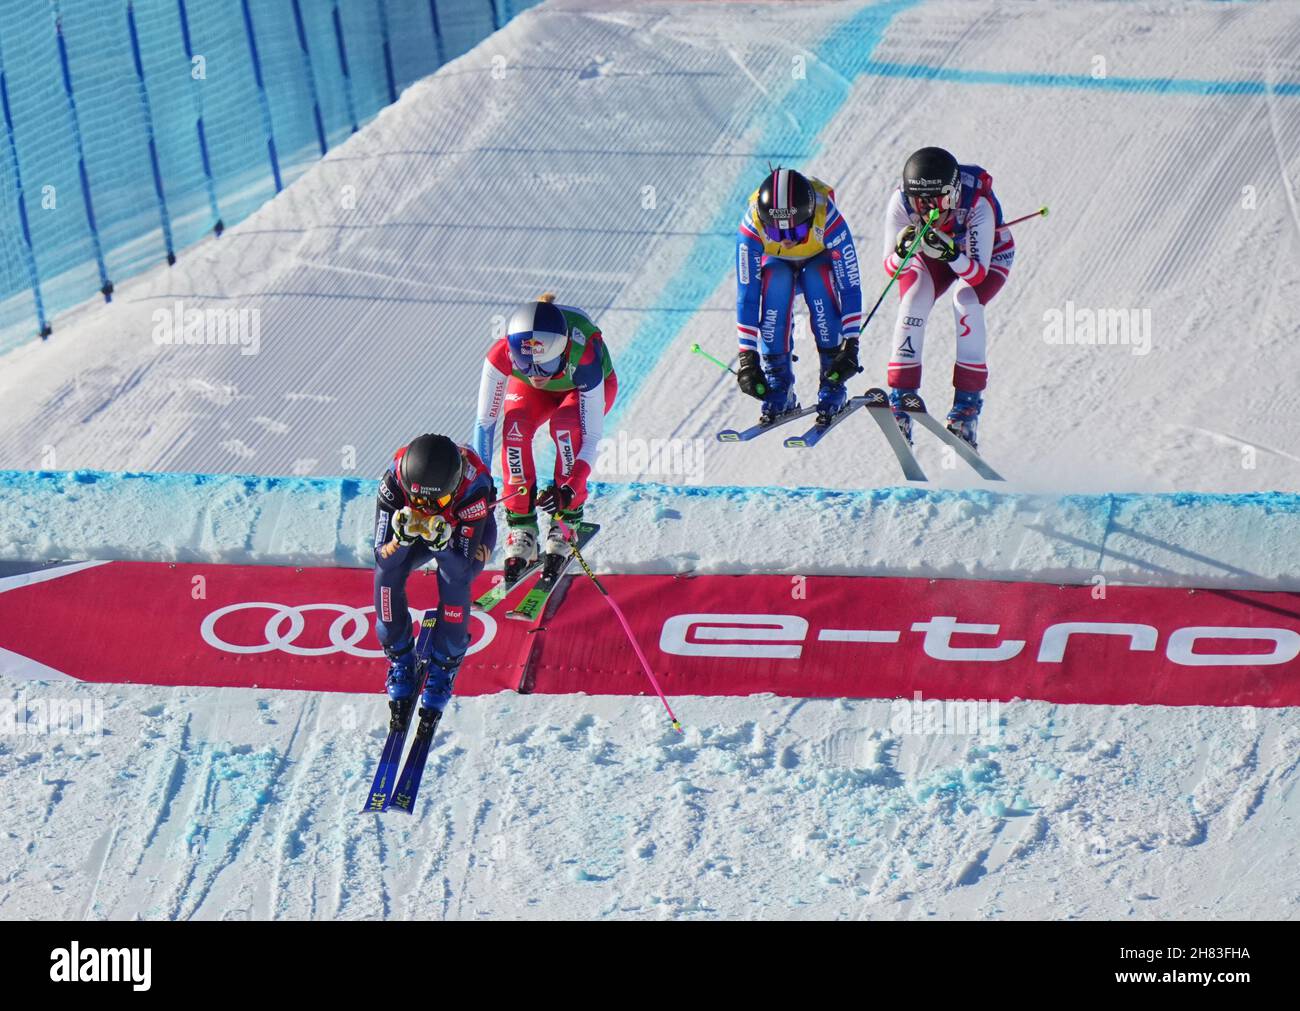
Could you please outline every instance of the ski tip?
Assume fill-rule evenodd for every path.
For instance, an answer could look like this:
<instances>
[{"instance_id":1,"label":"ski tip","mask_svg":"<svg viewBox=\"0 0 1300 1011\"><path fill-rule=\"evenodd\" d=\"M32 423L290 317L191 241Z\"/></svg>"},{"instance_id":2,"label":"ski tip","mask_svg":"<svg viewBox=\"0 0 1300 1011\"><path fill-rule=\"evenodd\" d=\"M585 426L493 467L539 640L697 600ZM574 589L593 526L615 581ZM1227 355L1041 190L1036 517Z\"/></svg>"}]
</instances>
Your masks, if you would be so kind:
<instances>
[{"instance_id":1,"label":"ski tip","mask_svg":"<svg viewBox=\"0 0 1300 1011\"><path fill-rule=\"evenodd\" d=\"M732 430L725 430L718 433L716 437L718 442L737 442L741 441L739 432Z\"/></svg>"},{"instance_id":2,"label":"ski tip","mask_svg":"<svg viewBox=\"0 0 1300 1011\"><path fill-rule=\"evenodd\" d=\"M807 448L807 443L805 439L800 437L789 437L784 442L784 446L787 448Z\"/></svg>"}]
</instances>

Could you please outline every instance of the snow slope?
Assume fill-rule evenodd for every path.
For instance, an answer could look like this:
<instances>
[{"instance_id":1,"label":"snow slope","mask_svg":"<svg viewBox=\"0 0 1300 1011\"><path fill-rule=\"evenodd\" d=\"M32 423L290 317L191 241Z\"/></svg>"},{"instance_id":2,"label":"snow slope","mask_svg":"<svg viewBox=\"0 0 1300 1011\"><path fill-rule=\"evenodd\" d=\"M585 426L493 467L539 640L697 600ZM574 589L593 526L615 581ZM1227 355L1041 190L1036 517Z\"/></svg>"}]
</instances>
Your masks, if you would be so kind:
<instances>
[{"instance_id":1,"label":"snow slope","mask_svg":"<svg viewBox=\"0 0 1300 1011\"><path fill-rule=\"evenodd\" d=\"M668 729L656 700L503 695L455 700L441 728L414 819L356 815L381 739L377 697L242 690L213 692L122 687L103 693L105 737L0 738L0 772L9 798L0 831L0 917L119 918L889 918L1296 918L1299 914L1296 772L1300 746L1294 711L1003 705L999 739L899 732L890 703L775 699L678 699L685 736ZM102 693L83 685L59 691L69 699Z\"/></svg>"},{"instance_id":2,"label":"snow slope","mask_svg":"<svg viewBox=\"0 0 1300 1011\"><path fill-rule=\"evenodd\" d=\"M988 454L1016 483L1035 490L1272 490L1296 484L1294 376L1300 364L1293 309L1300 301L1300 21L1292 4L953 1L807 4L596 4L569 0L528 11L471 53L409 89L395 105L244 224L123 288L114 306L91 306L60 325L56 340L6 356L0 382L9 423L0 435L0 466L373 475L399 441L428 428L468 433L481 353L513 304L548 287L592 310L605 328L624 381L611 435L701 439L702 464L674 483L879 485L899 479L867 421L846 426L817 454L713 444L713 432L752 414L718 370L686 351L693 340L726 357L734 349L732 243L741 203L772 158L831 179L863 253L865 289L878 292L879 216L906 153L922 141L942 143L990 168L1009 215L1050 204L1053 216L1020 226L1013 279L990 311L992 379L982 437ZM260 310L261 351L154 345L152 313L191 306ZM1128 346L1057 346L1045 342L1045 313L1075 308L1151 311L1150 353ZM951 344L949 310L940 304L932 321L925 392L936 409L946 406ZM882 381L890 321L887 308L865 333L866 381ZM939 484L969 484L928 460Z\"/></svg>"},{"instance_id":3,"label":"snow slope","mask_svg":"<svg viewBox=\"0 0 1300 1011\"><path fill-rule=\"evenodd\" d=\"M368 512L368 485L398 443L426 428L468 432L478 365L493 328L514 302L548 287L593 310L607 331L623 382L610 433L628 447L672 436L693 452L691 466L654 470L629 453L602 471L600 518L627 531L602 544L601 566L642 572L746 567L1059 579L1103 571L1129 581L1295 588L1291 495L1128 497L1111 492L1276 492L1294 487L1294 307L1300 303L1300 21L1292 4L942 0L807 4L545 3L422 83L246 223L60 323L56 339L3 358L0 467L298 475L301 480L11 477L0 505L0 552L231 560L357 560L356 515ZM439 732L416 819L357 817L352 810L380 743L380 697L0 682L0 917L265 917L1286 917L1299 916L1295 711L1003 704L997 738L913 731L890 701L676 698L686 736L671 734L653 700L506 695L456 700ZM990 310L992 384L983 441L1011 488L989 491L925 458L941 489L903 489L868 425L845 425L814 453L714 444L712 432L751 414L712 367L686 352L693 340L724 356L733 348L731 242L739 204L771 157L830 178L871 267L881 201L907 152L937 142L988 165L1011 215L1050 203L1053 216L1020 228L1013 281ZM260 310L260 351L154 345L152 312L182 306ZM1044 313L1076 307L1151 310L1151 351L1047 344ZM8 699L19 711L84 700L103 717L99 735L25 734L6 723ZM950 341L943 305L932 324L925 395L942 406ZM882 379L888 321L877 319L865 340L870 381Z\"/></svg>"}]
</instances>

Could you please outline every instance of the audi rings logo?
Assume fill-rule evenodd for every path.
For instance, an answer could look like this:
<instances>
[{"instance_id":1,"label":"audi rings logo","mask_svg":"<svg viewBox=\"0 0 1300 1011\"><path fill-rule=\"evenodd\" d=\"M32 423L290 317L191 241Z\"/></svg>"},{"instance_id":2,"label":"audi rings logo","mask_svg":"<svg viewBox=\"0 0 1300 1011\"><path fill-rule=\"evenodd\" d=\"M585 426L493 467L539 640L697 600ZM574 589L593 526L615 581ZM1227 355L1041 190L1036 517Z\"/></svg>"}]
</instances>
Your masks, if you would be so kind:
<instances>
[{"instance_id":1,"label":"audi rings logo","mask_svg":"<svg viewBox=\"0 0 1300 1011\"><path fill-rule=\"evenodd\" d=\"M371 633L371 616L374 612L374 606L358 607L335 603L311 603L292 605L260 601L250 601L227 605L211 612L203 620L200 630L203 641L215 649L233 654L253 654L277 651L297 656L322 656L340 653L362 658L380 658L384 656L382 648L368 649L360 645ZM249 644L229 642L218 632L218 623L228 615L255 610L269 611L263 632L263 641ZM319 646L298 645L297 641L307 627L307 613L324 611L335 615L326 632L327 645ZM495 638L497 627L495 620L488 614L471 611L471 617L483 624L482 634L471 645L466 655L472 655L485 647ZM408 608L413 622L421 619L422 611Z\"/></svg>"}]
</instances>

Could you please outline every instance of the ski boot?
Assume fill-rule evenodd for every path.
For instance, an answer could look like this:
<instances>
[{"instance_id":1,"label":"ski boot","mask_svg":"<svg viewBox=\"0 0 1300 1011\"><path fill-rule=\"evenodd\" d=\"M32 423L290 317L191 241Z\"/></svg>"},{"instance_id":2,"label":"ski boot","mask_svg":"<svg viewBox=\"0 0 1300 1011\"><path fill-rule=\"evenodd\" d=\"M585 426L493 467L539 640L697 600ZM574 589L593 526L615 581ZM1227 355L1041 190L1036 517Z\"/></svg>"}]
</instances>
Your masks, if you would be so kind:
<instances>
[{"instance_id":1,"label":"ski boot","mask_svg":"<svg viewBox=\"0 0 1300 1011\"><path fill-rule=\"evenodd\" d=\"M385 647L385 654L390 661L390 665L386 680L386 687L390 708L390 729L400 729L406 726L409 721L419 686L415 667L413 642L409 642L403 646L396 648Z\"/></svg>"},{"instance_id":2,"label":"ski boot","mask_svg":"<svg viewBox=\"0 0 1300 1011\"><path fill-rule=\"evenodd\" d=\"M762 364L767 390L762 402L759 424L765 426L773 423L784 415L801 409L794 388L794 377L791 366L791 356L786 355L762 357Z\"/></svg>"},{"instance_id":3,"label":"ski boot","mask_svg":"<svg viewBox=\"0 0 1300 1011\"><path fill-rule=\"evenodd\" d=\"M563 569L572 552L571 546L560 523L553 521L544 543L542 580L555 579ZM583 508L562 511L558 516L571 532L583 519Z\"/></svg>"},{"instance_id":4,"label":"ski boot","mask_svg":"<svg viewBox=\"0 0 1300 1011\"><path fill-rule=\"evenodd\" d=\"M416 738L428 737L433 734L452 695L455 680L464 654L453 659L442 662L432 658L429 662L429 674L423 690L420 696L419 721L416 728Z\"/></svg>"},{"instance_id":5,"label":"ski boot","mask_svg":"<svg viewBox=\"0 0 1300 1011\"><path fill-rule=\"evenodd\" d=\"M982 398L979 392L975 391L956 390L954 396L954 404L947 417L947 429L970 445L972 449L977 449L976 430L982 407Z\"/></svg>"},{"instance_id":6,"label":"ski boot","mask_svg":"<svg viewBox=\"0 0 1300 1011\"><path fill-rule=\"evenodd\" d=\"M538 527L535 515L507 513L507 522L509 529L505 545L504 560L504 578L506 586L512 586L526 569L538 559Z\"/></svg>"},{"instance_id":7,"label":"ski boot","mask_svg":"<svg viewBox=\"0 0 1300 1011\"><path fill-rule=\"evenodd\" d=\"M909 413L903 409L902 403L904 396L917 394L917 390L913 389L891 388L889 398L894 417L903 435L909 446L913 445L912 428L912 420Z\"/></svg>"},{"instance_id":8,"label":"ski boot","mask_svg":"<svg viewBox=\"0 0 1300 1011\"><path fill-rule=\"evenodd\" d=\"M857 338L847 338L835 349L819 349L821 370L816 419L817 426L825 427L843 410L847 402L846 380L862 370L857 361L858 343Z\"/></svg>"}]
</instances>

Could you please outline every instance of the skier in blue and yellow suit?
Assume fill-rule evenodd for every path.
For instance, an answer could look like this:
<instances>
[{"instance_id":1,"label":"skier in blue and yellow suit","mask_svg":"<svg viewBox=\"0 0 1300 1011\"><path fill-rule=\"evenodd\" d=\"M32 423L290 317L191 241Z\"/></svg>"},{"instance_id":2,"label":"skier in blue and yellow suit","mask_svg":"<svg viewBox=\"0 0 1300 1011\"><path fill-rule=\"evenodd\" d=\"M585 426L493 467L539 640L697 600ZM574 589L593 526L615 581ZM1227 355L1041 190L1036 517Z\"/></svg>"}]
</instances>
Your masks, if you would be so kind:
<instances>
[{"instance_id":1,"label":"skier in blue and yellow suit","mask_svg":"<svg viewBox=\"0 0 1300 1011\"><path fill-rule=\"evenodd\" d=\"M793 307L796 294L802 291L820 358L820 379L817 404L819 422L828 421L846 405L845 381L858 372L858 334L863 314L858 256L847 224L835 205L833 190L826 184L790 169L776 168L752 194L740 225L737 252L737 324L740 349L738 382L742 391L763 401L760 422L765 424L799 407L791 364Z\"/></svg>"}]
</instances>

